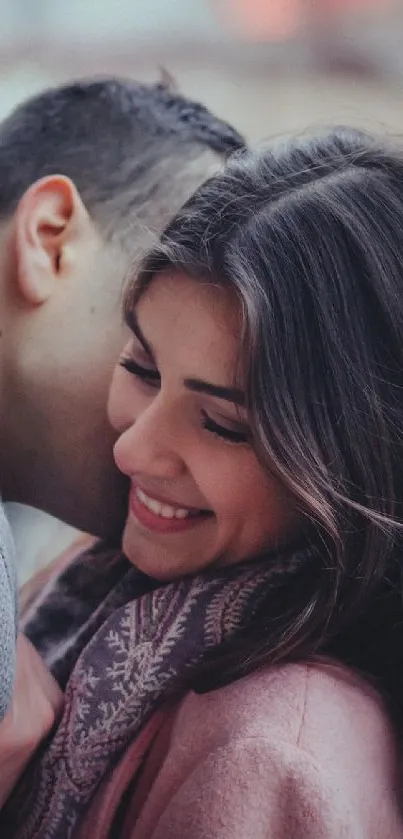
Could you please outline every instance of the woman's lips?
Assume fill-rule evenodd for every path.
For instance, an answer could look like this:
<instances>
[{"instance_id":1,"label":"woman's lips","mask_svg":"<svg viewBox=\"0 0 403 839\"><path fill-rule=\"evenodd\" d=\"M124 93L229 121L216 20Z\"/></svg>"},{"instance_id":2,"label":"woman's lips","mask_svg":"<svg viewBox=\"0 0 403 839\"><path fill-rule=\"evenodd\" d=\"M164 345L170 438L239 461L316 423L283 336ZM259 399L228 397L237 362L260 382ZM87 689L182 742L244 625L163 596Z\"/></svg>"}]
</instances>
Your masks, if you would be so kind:
<instances>
[{"instance_id":1,"label":"woman's lips","mask_svg":"<svg viewBox=\"0 0 403 839\"><path fill-rule=\"evenodd\" d=\"M192 528L213 514L204 510L196 510L193 508L183 508L176 504L171 505L149 496L133 484L129 496L129 507L130 511L135 517L140 524L150 530L161 533L178 533Z\"/></svg>"}]
</instances>

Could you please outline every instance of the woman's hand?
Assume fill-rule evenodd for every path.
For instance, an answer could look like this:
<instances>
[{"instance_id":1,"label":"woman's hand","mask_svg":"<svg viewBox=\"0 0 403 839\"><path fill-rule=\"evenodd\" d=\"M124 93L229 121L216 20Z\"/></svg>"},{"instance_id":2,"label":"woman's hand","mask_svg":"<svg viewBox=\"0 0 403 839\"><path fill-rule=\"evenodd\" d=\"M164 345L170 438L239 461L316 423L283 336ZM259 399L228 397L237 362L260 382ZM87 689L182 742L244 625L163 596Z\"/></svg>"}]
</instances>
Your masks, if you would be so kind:
<instances>
[{"instance_id":1,"label":"woman's hand","mask_svg":"<svg viewBox=\"0 0 403 839\"><path fill-rule=\"evenodd\" d=\"M39 744L52 728L62 709L63 696L57 684L32 645L24 636L20 635L17 644L17 668L15 688L11 706L0 726L0 808L4 804Z\"/></svg>"}]
</instances>

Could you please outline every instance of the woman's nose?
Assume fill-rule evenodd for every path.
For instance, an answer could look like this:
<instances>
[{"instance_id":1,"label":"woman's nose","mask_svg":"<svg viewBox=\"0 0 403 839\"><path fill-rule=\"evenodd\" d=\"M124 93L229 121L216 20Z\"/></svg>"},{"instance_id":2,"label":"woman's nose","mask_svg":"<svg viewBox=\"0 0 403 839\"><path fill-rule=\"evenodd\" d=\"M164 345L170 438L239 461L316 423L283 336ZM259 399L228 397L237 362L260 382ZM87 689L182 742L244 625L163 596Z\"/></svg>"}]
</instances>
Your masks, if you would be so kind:
<instances>
[{"instance_id":1,"label":"woman's nose","mask_svg":"<svg viewBox=\"0 0 403 839\"><path fill-rule=\"evenodd\" d=\"M183 436L172 412L163 408L158 396L133 422L121 435L114 446L114 455L116 464L121 471L128 476L139 474L168 479L176 478L185 472L185 465L182 455Z\"/></svg>"}]
</instances>

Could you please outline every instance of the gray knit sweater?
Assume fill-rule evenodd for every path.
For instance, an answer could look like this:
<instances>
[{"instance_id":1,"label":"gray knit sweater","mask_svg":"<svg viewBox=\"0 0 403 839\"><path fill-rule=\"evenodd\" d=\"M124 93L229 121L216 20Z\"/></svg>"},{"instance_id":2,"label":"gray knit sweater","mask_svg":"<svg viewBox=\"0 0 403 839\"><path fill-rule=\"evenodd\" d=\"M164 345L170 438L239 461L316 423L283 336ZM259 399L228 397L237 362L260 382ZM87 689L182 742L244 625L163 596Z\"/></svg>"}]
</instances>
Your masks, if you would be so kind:
<instances>
[{"instance_id":1,"label":"gray knit sweater","mask_svg":"<svg viewBox=\"0 0 403 839\"><path fill-rule=\"evenodd\" d=\"M15 668L15 650L17 627L17 588L13 540L10 528L2 505L0 501L0 721L3 717L11 700Z\"/></svg>"}]
</instances>

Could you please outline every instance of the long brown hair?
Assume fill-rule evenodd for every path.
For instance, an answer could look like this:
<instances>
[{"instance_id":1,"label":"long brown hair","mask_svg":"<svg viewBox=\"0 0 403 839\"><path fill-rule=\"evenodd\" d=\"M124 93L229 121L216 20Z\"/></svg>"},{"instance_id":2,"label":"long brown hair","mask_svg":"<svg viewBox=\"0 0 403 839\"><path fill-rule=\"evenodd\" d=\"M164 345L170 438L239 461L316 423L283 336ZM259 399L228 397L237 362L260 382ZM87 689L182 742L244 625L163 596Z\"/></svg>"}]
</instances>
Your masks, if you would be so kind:
<instances>
[{"instance_id":1,"label":"long brown hair","mask_svg":"<svg viewBox=\"0 0 403 839\"><path fill-rule=\"evenodd\" d=\"M222 651L221 659L208 665L200 685L206 687L265 662L281 661L327 651L380 679L390 695L403 704L402 507L403 447L403 157L359 132L338 129L315 139L296 141L276 150L236 155L224 171L203 185L181 210L147 258L125 304L131 308L157 272L179 270L200 281L218 284L237 294L243 313L241 356L256 450L263 464L276 473L293 493L303 518L307 560L290 576L287 572L287 554L275 593L261 608L244 646Z\"/></svg>"}]
</instances>

